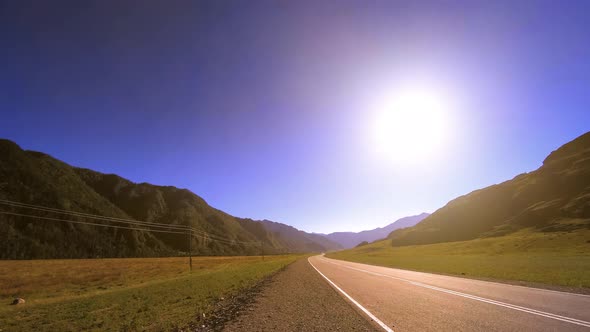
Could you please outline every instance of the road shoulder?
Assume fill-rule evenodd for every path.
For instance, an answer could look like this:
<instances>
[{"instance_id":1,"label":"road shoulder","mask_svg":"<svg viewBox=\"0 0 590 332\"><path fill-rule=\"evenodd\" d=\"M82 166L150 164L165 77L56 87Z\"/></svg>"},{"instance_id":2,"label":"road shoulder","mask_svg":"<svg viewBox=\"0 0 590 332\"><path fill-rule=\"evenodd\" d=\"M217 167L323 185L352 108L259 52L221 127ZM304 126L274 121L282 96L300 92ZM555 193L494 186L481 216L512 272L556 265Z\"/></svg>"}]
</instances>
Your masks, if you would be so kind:
<instances>
[{"instance_id":1,"label":"road shoulder","mask_svg":"<svg viewBox=\"0 0 590 332\"><path fill-rule=\"evenodd\" d=\"M245 305L237 317L225 325L222 331L378 331L374 326L354 309L311 267L306 259L301 259L287 267L284 271L274 276L260 292L251 304Z\"/></svg>"}]
</instances>

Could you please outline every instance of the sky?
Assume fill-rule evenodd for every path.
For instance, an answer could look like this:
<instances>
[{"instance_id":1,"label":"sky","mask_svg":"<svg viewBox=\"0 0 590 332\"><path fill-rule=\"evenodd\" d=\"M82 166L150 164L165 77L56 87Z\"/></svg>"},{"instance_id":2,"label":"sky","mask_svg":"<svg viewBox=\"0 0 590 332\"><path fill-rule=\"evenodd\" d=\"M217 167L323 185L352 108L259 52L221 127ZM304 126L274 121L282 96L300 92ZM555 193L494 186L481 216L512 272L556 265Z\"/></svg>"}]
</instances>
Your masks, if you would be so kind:
<instances>
[{"instance_id":1,"label":"sky","mask_svg":"<svg viewBox=\"0 0 590 332\"><path fill-rule=\"evenodd\" d=\"M552 150L590 130L590 1L179 1L0 1L0 137L15 141L23 148L45 152L72 165L120 175L133 181L188 188L213 206L236 216L279 221L312 232L357 231L383 226L403 216L435 211L454 198L538 168ZM444 136L438 137L421 125L403 126L403 133L390 136L384 149L406 145L415 153L391 158L376 146L372 136L380 110L407 86L444 96ZM416 142L432 143L429 150L414 149Z\"/></svg>"}]
</instances>

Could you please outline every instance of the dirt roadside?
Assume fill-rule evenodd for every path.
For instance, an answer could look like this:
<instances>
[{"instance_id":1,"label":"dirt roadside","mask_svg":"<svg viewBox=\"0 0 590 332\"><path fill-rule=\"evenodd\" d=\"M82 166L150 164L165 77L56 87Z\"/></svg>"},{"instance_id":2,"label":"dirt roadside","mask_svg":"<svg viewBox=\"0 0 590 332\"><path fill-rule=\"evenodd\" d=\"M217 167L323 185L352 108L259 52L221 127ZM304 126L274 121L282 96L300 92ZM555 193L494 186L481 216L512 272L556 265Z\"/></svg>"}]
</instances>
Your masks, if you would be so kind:
<instances>
[{"instance_id":1,"label":"dirt roadside","mask_svg":"<svg viewBox=\"0 0 590 332\"><path fill-rule=\"evenodd\" d=\"M380 331L347 302L311 267L306 259L300 259L287 267L286 269L263 281L256 286L241 293L234 297L220 301L215 305L216 309L210 314L205 317L201 317L189 326L176 331L189 332L222 331L226 332L241 331L251 332L260 331Z\"/></svg>"},{"instance_id":2,"label":"dirt roadside","mask_svg":"<svg viewBox=\"0 0 590 332\"><path fill-rule=\"evenodd\" d=\"M378 331L333 289L309 264L307 259L302 259L287 267L284 271L274 276L242 313L224 326L223 331L229 332L234 331Z\"/></svg>"}]
</instances>

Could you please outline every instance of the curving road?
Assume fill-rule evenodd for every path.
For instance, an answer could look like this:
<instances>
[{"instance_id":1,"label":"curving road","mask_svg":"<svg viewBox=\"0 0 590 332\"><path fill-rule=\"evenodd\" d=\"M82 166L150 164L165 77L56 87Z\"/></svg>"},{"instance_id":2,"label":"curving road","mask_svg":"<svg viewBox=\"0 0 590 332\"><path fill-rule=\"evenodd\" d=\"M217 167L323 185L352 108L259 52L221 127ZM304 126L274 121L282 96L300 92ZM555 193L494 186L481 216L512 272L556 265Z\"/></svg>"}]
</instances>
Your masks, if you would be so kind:
<instances>
[{"instance_id":1,"label":"curving road","mask_svg":"<svg viewBox=\"0 0 590 332\"><path fill-rule=\"evenodd\" d=\"M322 256L309 257L309 263L335 288L367 317L378 323L384 331L579 331L590 331L590 296L568 293L455 277L388 268L330 259Z\"/></svg>"}]
</instances>

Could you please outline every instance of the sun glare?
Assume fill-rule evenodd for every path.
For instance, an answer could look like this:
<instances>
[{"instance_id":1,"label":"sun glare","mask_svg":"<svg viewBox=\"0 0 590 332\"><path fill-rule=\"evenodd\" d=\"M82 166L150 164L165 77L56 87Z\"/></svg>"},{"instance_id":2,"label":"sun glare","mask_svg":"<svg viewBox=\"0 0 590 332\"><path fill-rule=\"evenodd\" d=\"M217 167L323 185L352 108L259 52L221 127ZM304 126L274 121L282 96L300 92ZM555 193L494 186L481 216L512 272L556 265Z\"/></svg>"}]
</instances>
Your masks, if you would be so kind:
<instances>
[{"instance_id":1,"label":"sun glare","mask_svg":"<svg viewBox=\"0 0 590 332\"><path fill-rule=\"evenodd\" d=\"M432 89L422 88L413 88L409 89L400 89L378 103L372 131L373 144L376 153L380 156L398 164L413 165L435 159L443 153L449 138L450 130L450 107L448 98L441 93Z\"/></svg>"}]
</instances>

